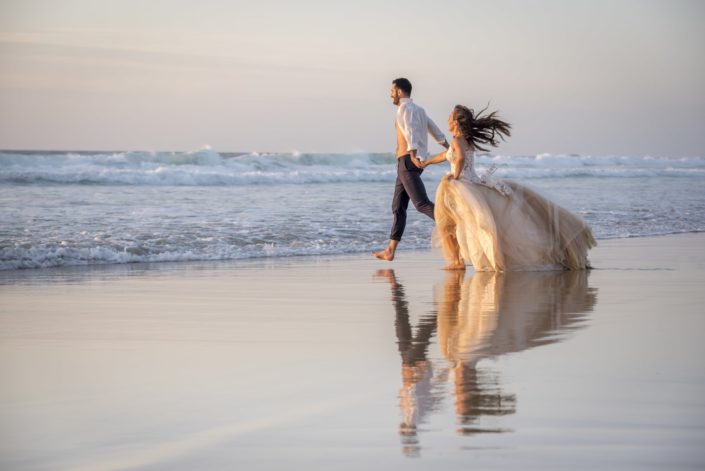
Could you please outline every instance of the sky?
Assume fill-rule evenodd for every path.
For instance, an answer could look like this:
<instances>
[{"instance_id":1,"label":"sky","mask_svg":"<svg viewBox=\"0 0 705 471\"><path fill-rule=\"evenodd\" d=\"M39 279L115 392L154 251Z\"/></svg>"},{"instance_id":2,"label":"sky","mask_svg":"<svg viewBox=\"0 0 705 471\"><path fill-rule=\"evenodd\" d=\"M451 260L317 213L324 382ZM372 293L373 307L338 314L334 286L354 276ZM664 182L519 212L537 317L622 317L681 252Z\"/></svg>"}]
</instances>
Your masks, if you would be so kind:
<instances>
[{"instance_id":1,"label":"sky","mask_svg":"<svg viewBox=\"0 0 705 471\"><path fill-rule=\"evenodd\" d=\"M0 148L49 150L196 150L207 145L218 151L301 152L393 152L395 107L388 96L392 79L403 76L412 80L412 97L444 130L451 107L460 103L479 110L488 104L513 125L513 135L496 150L506 154L566 153L604 155L704 156L705 148L705 2L680 0L498 1L451 0L359 1L279 0L0 0Z\"/></svg>"}]
</instances>

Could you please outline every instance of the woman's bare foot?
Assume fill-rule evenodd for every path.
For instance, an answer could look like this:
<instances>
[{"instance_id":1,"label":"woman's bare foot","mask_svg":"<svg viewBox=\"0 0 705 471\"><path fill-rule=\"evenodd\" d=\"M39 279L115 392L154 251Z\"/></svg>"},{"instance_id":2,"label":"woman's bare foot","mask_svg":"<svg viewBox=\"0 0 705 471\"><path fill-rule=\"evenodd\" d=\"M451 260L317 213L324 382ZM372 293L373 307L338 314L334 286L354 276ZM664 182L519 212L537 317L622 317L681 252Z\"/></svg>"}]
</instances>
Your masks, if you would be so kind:
<instances>
[{"instance_id":1,"label":"woman's bare foot","mask_svg":"<svg viewBox=\"0 0 705 471\"><path fill-rule=\"evenodd\" d=\"M395 255L393 251L388 248L386 248L383 250L375 252L372 252L372 255L380 260L391 261L393 260Z\"/></svg>"},{"instance_id":2,"label":"woman's bare foot","mask_svg":"<svg viewBox=\"0 0 705 471\"><path fill-rule=\"evenodd\" d=\"M463 270L467 269L463 261L456 261L452 263L450 263L443 268L443 269L447 271L459 270Z\"/></svg>"}]
</instances>

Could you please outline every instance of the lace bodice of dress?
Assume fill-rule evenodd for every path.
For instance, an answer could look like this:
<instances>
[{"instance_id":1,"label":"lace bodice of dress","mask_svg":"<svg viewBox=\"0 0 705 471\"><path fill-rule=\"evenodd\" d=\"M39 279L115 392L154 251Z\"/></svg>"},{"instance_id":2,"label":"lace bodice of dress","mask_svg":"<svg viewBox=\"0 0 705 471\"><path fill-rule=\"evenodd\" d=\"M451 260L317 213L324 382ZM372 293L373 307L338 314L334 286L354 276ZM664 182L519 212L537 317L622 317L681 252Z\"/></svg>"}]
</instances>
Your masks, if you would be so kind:
<instances>
[{"instance_id":1,"label":"lace bodice of dress","mask_svg":"<svg viewBox=\"0 0 705 471\"><path fill-rule=\"evenodd\" d=\"M479 182L480 178L476 173L474 169L474 152L470 150L467 150L464 164L460 174L460 178L468 179L474 182ZM450 164L450 173L454 175L458 164L458 159L453 150L452 146L447 149L446 158Z\"/></svg>"},{"instance_id":2,"label":"lace bodice of dress","mask_svg":"<svg viewBox=\"0 0 705 471\"><path fill-rule=\"evenodd\" d=\"M467 149L463 167L459 175L459 179L469 181L473 183L487 186L492 188L504 195L511 194L511 189L507 184L500 180L494 180L490 177L497 167L493 165L489 170L482 175L477 174L474 166L475 154L473 150ZM458 164L458 159L451 145L446 152L446 158L450 164L451 169L449 173L454 174Z\"/></svg>"}]
</instances>

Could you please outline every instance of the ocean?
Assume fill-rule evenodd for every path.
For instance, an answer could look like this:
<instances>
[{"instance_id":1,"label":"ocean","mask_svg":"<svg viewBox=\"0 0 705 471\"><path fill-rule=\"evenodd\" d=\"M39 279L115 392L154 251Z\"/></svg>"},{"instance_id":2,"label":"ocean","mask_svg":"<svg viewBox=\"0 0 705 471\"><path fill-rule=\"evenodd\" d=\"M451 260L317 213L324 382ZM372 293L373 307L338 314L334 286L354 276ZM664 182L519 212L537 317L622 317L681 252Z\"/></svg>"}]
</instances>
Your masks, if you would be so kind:
<instances>
[{"instance_id":1,"label":"ocean","mask_svg":"<svg viewBox=\"0 0 705 471\"><path fill-rule=\"evenodd\" d=\"M221 153L207 147L194 152L130 152L0 151L0 270L82 265L236 259L360 253L385 247L392 219L390 208L395 177L395 160L392 154ZM705 231L705 156L679 158L650 156L524 155L480 154L475 159L479 170L497 165L494 177L514 179L530 186L582 217L592 228L598 240ZM399 250L429 248L433 222L410 208L407 229ZM431 200L448 164L431 166L422 174Z\"/></svg>"}]
</instances>

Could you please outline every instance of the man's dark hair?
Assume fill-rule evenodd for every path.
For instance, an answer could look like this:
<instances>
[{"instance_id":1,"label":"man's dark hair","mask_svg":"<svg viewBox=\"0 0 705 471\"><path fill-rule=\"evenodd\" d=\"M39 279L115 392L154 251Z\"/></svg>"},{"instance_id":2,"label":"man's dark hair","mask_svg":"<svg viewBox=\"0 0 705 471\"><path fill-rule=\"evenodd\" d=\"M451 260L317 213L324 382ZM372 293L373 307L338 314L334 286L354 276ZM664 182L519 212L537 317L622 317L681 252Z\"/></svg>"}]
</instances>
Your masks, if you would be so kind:
<instances>
[{"instance_id":1,"label":"man's dark hair","mask_svg":"<svg viewBox=\"0 0 705 471\"><path fill-rule=\"evenodd\" d=\"M409 96L411 95L412 87L411 83L408 79L404 78L398 78L392 81L392 83L399 89Z\"/></svg>"}]
</instances>

